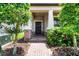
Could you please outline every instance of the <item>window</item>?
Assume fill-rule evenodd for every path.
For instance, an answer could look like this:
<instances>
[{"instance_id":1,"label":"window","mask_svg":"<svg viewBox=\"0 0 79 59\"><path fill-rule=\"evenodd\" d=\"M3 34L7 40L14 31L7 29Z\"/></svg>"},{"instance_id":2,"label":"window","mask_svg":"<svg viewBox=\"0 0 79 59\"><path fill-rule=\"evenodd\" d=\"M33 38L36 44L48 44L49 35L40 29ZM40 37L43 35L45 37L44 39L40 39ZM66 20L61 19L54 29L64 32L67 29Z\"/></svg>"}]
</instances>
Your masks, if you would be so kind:
<instances>
[{"instance_id":1,"label":"window","mask_svg":"<svg viewBox=\"0 0 79 59\"><path fill-rule=\"evenodd\" d=\"M59 21L58 17L54 17L54 26L59 26Z\"/></svg>"}]
</instances>

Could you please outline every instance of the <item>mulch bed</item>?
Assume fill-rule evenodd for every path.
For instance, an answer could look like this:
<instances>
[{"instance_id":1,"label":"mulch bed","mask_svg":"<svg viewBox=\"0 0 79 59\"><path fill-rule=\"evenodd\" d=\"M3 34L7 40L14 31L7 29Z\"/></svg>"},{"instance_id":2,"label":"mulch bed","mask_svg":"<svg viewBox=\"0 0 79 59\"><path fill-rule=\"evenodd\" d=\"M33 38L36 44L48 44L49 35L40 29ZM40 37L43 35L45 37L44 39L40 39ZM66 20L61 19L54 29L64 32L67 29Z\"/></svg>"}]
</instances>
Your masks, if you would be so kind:
<instances>
[{"instance_id":1,"label":"mulch bed","mask_svg":"<svg viewBox=\"0 0 79 59\"><path fill-rule=\"evenodd\" d=\"M28 51L30 44L28 43L17 43L16 46L17 46L17 50L16 55L14 55L12 54L13 50L13 44L10 44L8 45L4 48L2 56L23 56L27 54L28 52Z\"/></svg>"},{"instance_id":2,"label":"mulch bed","mask_svg":"<svg viewBox=\"0 0 79 59\"><path fill-rule=\"evenodd\" d=\"M76 49L72 47L53 47L51 48L52 52L52 56L79 56L79 50Z\"/></svg>"},{"instance_id":3,"label":"mulch bed","mask_svg":"<svg viewBox=\"0 0 79 59\"><path fill-rule=\"evenodd\" d=\"M17 48L16 55L13 55L13 46L12 48L8 48L4 50L2 55L5 56L23 56L25 53L22 47L15 47Z\"/></svg>"}]
</instances>

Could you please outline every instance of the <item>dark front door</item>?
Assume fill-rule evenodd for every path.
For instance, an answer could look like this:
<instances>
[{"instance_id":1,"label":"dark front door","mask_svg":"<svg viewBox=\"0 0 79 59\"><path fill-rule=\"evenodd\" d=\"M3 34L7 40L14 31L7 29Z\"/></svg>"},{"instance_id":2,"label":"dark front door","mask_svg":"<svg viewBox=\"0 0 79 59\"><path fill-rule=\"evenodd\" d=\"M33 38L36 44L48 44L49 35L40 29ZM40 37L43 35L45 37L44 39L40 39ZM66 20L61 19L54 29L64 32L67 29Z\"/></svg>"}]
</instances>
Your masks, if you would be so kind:
<instances>
[{"instance_id":1,"label":"dark front door","mask_svg":"<svg viewBox=\"0 0 79 59\"><path fill-rule=\"evenodd\" d=\"M35 28L35 33L37 34L41 34L41 22L36 22L35 25L36 25Z\"/></svg>"}]
</instances>

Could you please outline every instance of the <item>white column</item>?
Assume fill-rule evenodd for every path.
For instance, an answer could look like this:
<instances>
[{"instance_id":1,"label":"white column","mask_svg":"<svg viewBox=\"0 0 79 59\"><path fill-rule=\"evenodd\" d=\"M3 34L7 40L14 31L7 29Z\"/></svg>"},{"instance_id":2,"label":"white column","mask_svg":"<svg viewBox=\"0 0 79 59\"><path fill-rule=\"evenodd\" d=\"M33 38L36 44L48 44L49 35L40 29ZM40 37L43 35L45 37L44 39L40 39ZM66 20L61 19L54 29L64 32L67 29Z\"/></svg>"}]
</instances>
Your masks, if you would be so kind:
<instances>
[{"instance_id":1,"label":"white column","mask_svg":"<svg viewBox=\"0 0 79 59\"><path fill-rule=\"evenodd\" d=\"M53 9L52 9L48 11L48 25L47 30L53 28L54 28L54 20L53 13Z\"/></svg>"}]
</instances>

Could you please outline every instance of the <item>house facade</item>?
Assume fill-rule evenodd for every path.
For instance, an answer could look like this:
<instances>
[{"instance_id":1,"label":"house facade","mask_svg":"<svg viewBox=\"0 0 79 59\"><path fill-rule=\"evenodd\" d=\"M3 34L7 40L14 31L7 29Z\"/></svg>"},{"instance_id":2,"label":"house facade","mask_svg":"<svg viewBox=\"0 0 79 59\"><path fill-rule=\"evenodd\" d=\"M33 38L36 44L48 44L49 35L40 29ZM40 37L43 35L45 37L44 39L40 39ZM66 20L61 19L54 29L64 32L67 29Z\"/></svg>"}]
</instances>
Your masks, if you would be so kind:
<instances>
[{"instance_id":1,"label":"house facade","mask_svg":"<svg viewBox=\"0 0 79 59\"><path fill-rule=\"evenodd\" d=\"M39 4L41 3L32 3L30 8L31 14L32 12L32 17L28 22L28 26L27 26L23 28L27 28L29 32L29 36L27 37L32 38L32 36L36 34L37 35L41 34L39 35L45 35L48 29L54 28L54 27L57 23L56 18L55 18L59 13L60 9L61 11L61 6L60 8L59 4L56 4L44 3ZM26 35L27 35L27 34L26 33Z\"/></svg>"}]
</instances>

